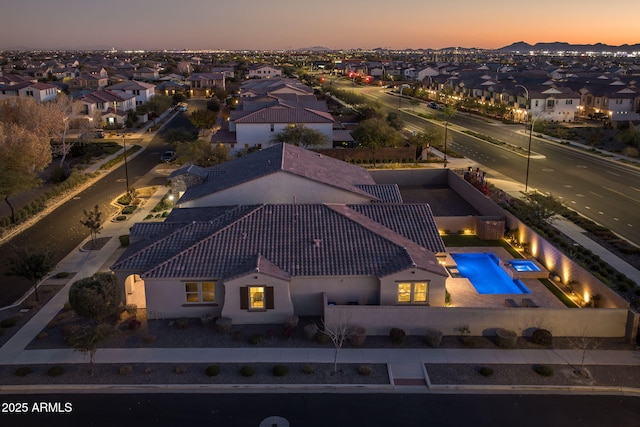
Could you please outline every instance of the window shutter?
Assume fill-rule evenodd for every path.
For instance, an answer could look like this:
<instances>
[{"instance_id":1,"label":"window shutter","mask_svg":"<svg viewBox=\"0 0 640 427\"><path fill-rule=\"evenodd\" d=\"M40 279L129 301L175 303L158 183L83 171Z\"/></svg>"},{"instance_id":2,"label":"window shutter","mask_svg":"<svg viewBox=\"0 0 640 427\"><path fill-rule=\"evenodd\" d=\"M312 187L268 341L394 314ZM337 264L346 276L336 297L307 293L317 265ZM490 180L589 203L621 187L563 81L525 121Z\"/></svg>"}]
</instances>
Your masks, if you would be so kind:
<instances>
[{"instance_id":1,"label":"window shutter","mask_svg":"<svg viewBox=\"0 0 640 427\"><path fill-rule=\"evenodd\" d=\"M241 287L239 288L240 292L240 309L245 310L249 309L248 308L248 298L249 300L248 291L248 287Z\"/></svg>"},{"instance_id":2,"label":"window shutter","mask_svg":"<svg viewBox=\"0 0 640 427\"><path fill-rule=\"evenodd\" d=\"M274 309L274 288L272 287L265 287L265 295L266 309Z\"/></svg>"}]
</instances>

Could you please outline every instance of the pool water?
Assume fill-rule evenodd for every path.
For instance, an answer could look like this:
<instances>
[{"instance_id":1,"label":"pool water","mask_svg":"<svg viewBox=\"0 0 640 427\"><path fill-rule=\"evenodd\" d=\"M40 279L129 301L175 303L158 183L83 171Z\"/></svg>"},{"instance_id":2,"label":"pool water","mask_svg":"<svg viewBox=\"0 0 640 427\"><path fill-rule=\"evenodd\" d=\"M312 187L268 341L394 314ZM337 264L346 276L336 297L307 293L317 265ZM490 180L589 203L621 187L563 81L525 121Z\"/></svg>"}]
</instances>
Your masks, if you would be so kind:
<instances>
[{"instance_id":1,"label":"pool water","mask_svg":"<svg viewBox=\"0 0 640 427\"><path fill-rule=\"evenodd\" d=\"M529 260L510 260L509 263L515 271L522 272L537 272L541 270L535 263Z\"/></svg>"},{"instance_id":2,"label":"pool water","mask_svg":"<svg viewBox=\"0 0 640 427\"><path fill-rule=\"evenodd\" d=\"M462 253L458 254L451 254L457 265L457 269L461 277L467 278L471 283L479 294L529 294L530 292L524 284L519 280L514 280L500 267L498 258L493 253Z\"/></svg>"}]
</instances>

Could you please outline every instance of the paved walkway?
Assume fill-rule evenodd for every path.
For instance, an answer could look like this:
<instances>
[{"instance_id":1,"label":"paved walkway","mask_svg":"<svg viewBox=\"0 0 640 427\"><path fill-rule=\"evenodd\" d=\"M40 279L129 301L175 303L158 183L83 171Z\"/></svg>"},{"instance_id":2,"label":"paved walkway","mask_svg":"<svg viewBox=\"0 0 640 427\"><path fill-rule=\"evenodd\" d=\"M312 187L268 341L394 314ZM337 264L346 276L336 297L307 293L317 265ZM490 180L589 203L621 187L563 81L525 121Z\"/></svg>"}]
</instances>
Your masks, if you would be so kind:
<instances>
[{"instance_id":1,"label":"paved walkway","mask_svg":"<svg viewBox=\"0 0 640 427\"><path fill-rule=\"evenodd\" d=\"M424 385L426 374L423 367L425 363L504 364L580 364L583 353L579 350L528 350L444 349L341 349L338 359L340 363L387 363L393 380L405 385ZM99 349L96 355L96 363L207 363L213 360L219 363L267 363L272 362L333 363L334 349L288 348L248 348L141 348ZM86 356L70 349L24 350L27 346L61 309L67 300L70 282L57 294L24 326L0 349L0 365L54 364L87 362ZM121 251L118 236L127 234L132 223L142 221L169 189L161 187L127 222L107 222L99 236L112 238L100 251L82 251L85 241L58 264L56 271L76 272L76 278L88 277L99 271L106 271ZM617 351L593 350L586 352L585 364L640 366L640 351ZM565 231L604 259L608 256L602 248L594 243L582 242L582 230L567 226ZM518 191L519 184L504 180L505 191ZM146 176L134 184L137 188L145 186L154 176ZM640 277L640 272L624 272L630 277ZM453 168L457 165L453 159L449 166ZM493 181L500 188L499 177Z\"/></svg>"}]
</instances>

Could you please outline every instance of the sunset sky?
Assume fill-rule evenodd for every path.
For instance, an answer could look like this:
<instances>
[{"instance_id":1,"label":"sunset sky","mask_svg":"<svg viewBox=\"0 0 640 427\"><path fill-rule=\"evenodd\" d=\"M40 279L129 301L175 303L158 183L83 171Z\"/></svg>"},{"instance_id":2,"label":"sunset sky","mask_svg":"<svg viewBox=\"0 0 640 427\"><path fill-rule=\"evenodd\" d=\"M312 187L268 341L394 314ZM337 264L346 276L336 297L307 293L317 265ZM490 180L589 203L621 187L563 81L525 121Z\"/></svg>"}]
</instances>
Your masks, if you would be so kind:
<instances>
[{"instance_id":1,"label":"sunset sky","mask_svg":"<svg viewBox=\"0 0 640 427\"><path fill-rule=\"evenodd\" d=\"M465 0L431 2L423 0L379 0L357 1L331 0L316 1L294 0L52 0L3 0L0 9L0 49L76 49L91 48L142 49L230 49L269 50L302 48L319 46L336 49L383 47L392 49L460 47L499 48L518 41L531 43L560 41L576 44L593 44L599 42L615 45L640 43L640 3L636 0L619 0L608 3L601 0L562 1L554 0L521 1L493 0L489 1Z\"/></svg>"}]
</instances>

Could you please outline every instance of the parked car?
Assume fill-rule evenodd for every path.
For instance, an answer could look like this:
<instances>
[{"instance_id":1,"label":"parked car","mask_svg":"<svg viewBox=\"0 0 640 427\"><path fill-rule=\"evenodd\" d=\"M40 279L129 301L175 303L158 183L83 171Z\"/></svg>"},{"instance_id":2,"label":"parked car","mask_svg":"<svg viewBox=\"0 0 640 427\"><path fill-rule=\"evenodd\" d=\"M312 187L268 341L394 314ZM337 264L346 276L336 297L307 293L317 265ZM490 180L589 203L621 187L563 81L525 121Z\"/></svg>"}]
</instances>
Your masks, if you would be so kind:
<instances>
[{"instance_id":1,"label":"parked car","mask_svg":"<svg viewBox=\"0 0 640 427\"><path fill-rule=\"evenodd\" d=\"M437 105L435 102L430 102L426 105L430 108L437 109L437 107L438 103Z\"/></svg>"},{"instance_id":2,"label":"parked car","mask_svg":"<svg viewBox=\"0 0 640 427\"><path fill-rule=\"evenodd\" d=\"M102 129L96 129L95 132L95 138L103 139L105 136L105 131Z\"/></svg>"},{"instance_id":3,"label":"parked car","mask_svg":"<svg viewBox=\"0 0 640 427\"><path fill-rule=\"evenodd\" d=\"M178 111L182 112L186 112L188 107L189 106L185 103L179 103L178 106Z\"/></svg>"},{"instance_id":4,"label":"parked car","mask_svg":"<svg viewBox=\"0 0 640 427\"><path fill-rule=\"evenodd\" d=\"M166 151L161 155L161 161L166 163L170 163L174 161L175 159L175 152L170 150Z\"/></svg>"}]
</instances>

